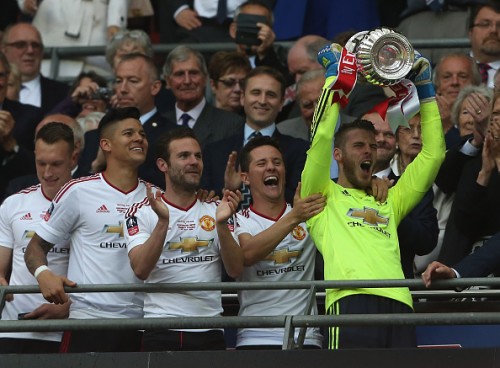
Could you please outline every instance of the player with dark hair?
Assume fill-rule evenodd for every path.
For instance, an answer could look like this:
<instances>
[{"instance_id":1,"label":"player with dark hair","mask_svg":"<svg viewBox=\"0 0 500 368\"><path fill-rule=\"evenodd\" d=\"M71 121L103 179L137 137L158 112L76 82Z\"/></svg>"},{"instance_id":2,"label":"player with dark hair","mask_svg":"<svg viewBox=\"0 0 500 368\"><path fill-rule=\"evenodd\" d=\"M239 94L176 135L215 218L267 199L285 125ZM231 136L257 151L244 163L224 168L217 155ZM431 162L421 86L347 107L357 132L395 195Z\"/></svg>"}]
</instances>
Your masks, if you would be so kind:
<instances>
[{"instance_id":1,"label":"player with dark hair","mask_svg":"<svg viewBox=\"0 0 500 368\"><path fill-rule=\"evenodd\" d=\"M106 169L102 173L73 180L64 186L55 197L41 224L26 250L25 260L29 270L36 277L43 295L48 301L57 304L67 303L69 299L64 290L64 286L74 286L78 283L85 284L128 284L141 282L134 275L127 256L127 247L123 237L122 225L125 213L130 205L144 198L146 194L146 184L138 178L138 168L145 161L148 145L143 128L139 120L139 112L135 107L120 109L112 109L104 116L99 125L100 146L106 159ZM69 318L78 319L109 318L141 318L143 301L140 292L110 293L71 293L71 305ZM139 351L141 337L137 330L103 331L69 331L64 334L61 351L65 352L108 351ZM67 278L52 271L47 265L47 254L57 242L71 239L71 249Z\"/></svg>"},{"instance_id":2,"label":"player with dark hair","mask_svg":"<svg viewBox=\"0 0 500 368\"><path fill-rule=\"evenodd\" d=\"M315 111L312 128L312 141L303 173L301 194L305 196L320 192L328 198L324 211L307 221L311 235L325 261L325 280L404 279L400 258L397 227L406 214L419 202L432 185L444 156L444 139L428 61L417 54L412 75L420 101L423 150L408 167L395 186L390 189L386 201L381 202L366 194L365 189L370 185L376 160L377 148L373 126L367 122L359 120L340 129L335 138L335 147L332 153L332 143L340 107L339 98L343 95L338 86L345 82L347 65L355 68L355 59L335 43L324 48L318 55L318 60L326 69L326 79L321 97ZM356 313L412 313L412 299L408 288L358 288L354 289L327 289L326 304L327 314L340 315ZM357 327L330 327L329 344L330 349L351 348L416 347L415 329L411 326ZM329 179L329 171L332 155L339 165L339 176L337 184Z\"/></svg>"}]
</instances>

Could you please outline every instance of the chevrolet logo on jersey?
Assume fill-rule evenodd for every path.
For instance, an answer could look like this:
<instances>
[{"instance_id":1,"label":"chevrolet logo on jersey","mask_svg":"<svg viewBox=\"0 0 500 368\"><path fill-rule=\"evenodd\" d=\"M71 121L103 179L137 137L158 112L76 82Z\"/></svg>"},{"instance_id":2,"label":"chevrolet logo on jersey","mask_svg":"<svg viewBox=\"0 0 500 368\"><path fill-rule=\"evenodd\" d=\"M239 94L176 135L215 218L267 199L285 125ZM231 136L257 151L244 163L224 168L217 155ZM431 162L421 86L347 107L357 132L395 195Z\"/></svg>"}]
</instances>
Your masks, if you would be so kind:
<instances>
[{"instance_id":1,"label":"chevrolet logo on jersey","mask_svg":"<svg viewBox=\"0 0 500 368\"><path fill-rule=\"evenodd\" d=\"M33 238L33 237L35 233L35 231L31 230L25 230L23 234L23 238L25 239L29 239Z\"/></svg>"},{"instance_id":2,"label":"chevrolet logo on jersey","mask_svg":"<svg viewBox=\"0 0 500 368\"><path fill-rule=\"evenodd\" d=\"M120 221L118 225L104 225L103 232L106 233L118 234L119 239L124 237L123 230L122 222Z\"/></svg>"},{"instance_id":3,"label":"chevrolet logo on jersey","mask_svg":"<svg viewBox=\"0 0 500 368\"><path fill-rule=\"evenodd\" d=\"M198 251L199 246L200 247L208 247L208 246L213 240L214 239L206 240L198 240L198 239L194 237L191 237L187 238L183 238L178 242L168 242L167 244L168 248L172 250L176 250L181 249L182 252L187 252Z\"/></svg>"},{"instance_id":4,"label":"chevrolet logo on jersey","mask_svg":"<svg viewBox=\"0 0 500 368\"><path fill-rule=\"evenodd\" d=\"M379 211L365 206L363 210L359 209L350 209L347 214L349 216L353 218L363 219L363 223L374 226L387 225L389 221L388 217L379 216Z\"/></svg>"},{"instance_id":5,"label":"chevrolet logo on jersey","mask_svg":"<svg viewBox=\"0 0 500 368\"><path fill-rule=\"evenodd\" d=\"M284 248L285 249L276 250L269 254L265 259L265 260L269 260L274 261L274 264L281 264L290 263L290 259L293 258L297 258L301 255L303 251L302 249L298 250L290 251L287 247L286 249Z\"/></svg>"}]
</instances>

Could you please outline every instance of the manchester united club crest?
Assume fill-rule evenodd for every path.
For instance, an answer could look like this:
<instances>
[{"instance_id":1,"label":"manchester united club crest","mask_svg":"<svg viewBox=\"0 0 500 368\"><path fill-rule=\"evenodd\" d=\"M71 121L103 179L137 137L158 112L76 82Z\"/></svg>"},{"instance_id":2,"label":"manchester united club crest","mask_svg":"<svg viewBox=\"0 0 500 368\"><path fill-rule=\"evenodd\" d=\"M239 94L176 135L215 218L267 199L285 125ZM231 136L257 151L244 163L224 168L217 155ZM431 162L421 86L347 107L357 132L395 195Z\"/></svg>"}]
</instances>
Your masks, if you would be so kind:
<instances>
[{"instance_id":1,"label":"manchester united club crest","mask_svg":"<svg viewBox=\"0 0 500 368\"><path fill-rule=\"evenodd\" d=\"M306 232L304 228L300 225L297 225L292 231L292 235L295 239L300 241L304 239L306 235Z\"/></svg>"},{"instance_id":2,"label":"manchester united club crest","mask_svg":"<svg viewBox=\"0 0 500 368\"><path fill-rule=\"evenodd\" d=\"M213 217L206 215L202 217L201 217L199 221L199 223L202 229L206 231L213 231L215 228L215 221Z\"/></svg>"}]
</instances>

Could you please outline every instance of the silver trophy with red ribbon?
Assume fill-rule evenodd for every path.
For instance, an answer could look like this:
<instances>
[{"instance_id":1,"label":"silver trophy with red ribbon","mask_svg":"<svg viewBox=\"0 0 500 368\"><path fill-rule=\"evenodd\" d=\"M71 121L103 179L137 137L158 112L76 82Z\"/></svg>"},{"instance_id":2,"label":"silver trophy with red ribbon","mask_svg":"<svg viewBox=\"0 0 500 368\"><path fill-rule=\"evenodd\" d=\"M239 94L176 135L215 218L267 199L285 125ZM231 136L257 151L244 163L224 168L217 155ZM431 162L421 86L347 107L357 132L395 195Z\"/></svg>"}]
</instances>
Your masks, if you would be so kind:
<instances>
[{"instance_id":1,"label":"silver trophy with red ribbon","mask_svg":"<svg viewBox=\"0 0 500 368\"><path fill-rule=\"evenodd\" d=\"M359 79L375 85L386 86L390 86L397 83L407 76L412 68L415 56L413 47L405 36L400 33L386 27L382 27L369 31L363 31L356 34L349 39L345 46L348 51L355 54L357 62Z\"/></svg>"}]
</instances>

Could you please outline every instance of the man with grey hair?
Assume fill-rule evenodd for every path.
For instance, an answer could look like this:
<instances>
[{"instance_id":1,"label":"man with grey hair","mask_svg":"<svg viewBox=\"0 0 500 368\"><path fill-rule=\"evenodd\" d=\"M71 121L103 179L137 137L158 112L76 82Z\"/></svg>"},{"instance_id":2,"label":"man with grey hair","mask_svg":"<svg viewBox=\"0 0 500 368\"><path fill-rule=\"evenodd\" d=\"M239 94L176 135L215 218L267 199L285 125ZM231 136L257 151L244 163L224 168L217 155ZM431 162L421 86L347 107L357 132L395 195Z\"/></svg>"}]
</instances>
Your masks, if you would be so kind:
<instances>
[{"instance_id":1,"label":"man with grey hair","mask_svg":"<svg viewBox=\"0 0 500 368\"><path fill-rule=\"evenodd\" d=\"M318 99L321 93L322 87L324 83L324 74L323 69L319 69L315 70L310 70L303 73L297 83L296 103L300 109L300 116L283 121L277 124L277 128L280 133L285 134L308 141L310 141L310 128L315 107Z\"/></svg>"},{"instance_id":2,"label":"man with grey hair","mask_svg":"<svg viewBox=\"0 0 500 368\"><path fill-rule=\"evenodd\" d=\"M147 33L141 30L121 30L114 34L110 41L106 46L105 55L106 61L114 70L123 55L133 53L141 53L146 55L151 58L155 55L152 46L151 41Z\"/></svg>"},{"instance_id":3,"label":"man with grey hair","mask_svg":"<svg viewBox=\"0 0 500 368\"><path fill-rule=\"evenodd\" d=\"M205 93L208 76L207 66L201 53L187 46L179 45L169 53L163 68L163 76L166 82L167 88L171 89L176 99L175 109L167 112L165 116L172 122L179 126L186 126L192 128L203 149L207 144L235 135L243 126L243 118L233 113L215 107L207 102L205 98Z\"/></svg>"},{"instance_id":4,"label":"man with grey hair","mask_svg":"<svg viewBox=\"0 0 500 368\"><path fill-rule=\"evenodd\" d=\"M451 120L451 109L461 89L468 85L477 85L481 84L481 77L475 62L473 58L468 55L461 53L452 53L442 57L434 69L433 78L439 110L445 136L446 147L450 148L459 143L460 139L458 129L453 124ZM486 105L484 109L486 112Z\"/></svg>"},{"instance_id":5,"label":"man with grey hair","mask_svg":"<svg viewBox=\"0 0 500 368\"><path fill-rule=\"evenodd\" d=\"M115 107L121 108L128 107L136 107L140 113L140 121L143 127L151 147L153 147L156 140L162 133L176 127L159 113L155 103L155 97L162 88L157 69L152 59L148 56L141 53L130 53L122 56L115 69L115 83L114 88L115 96ZM99 146L99 139L97 130L91 130L85 134L86 145L79 163L85 171L90 172L92 163L96 158ZM151 149L147 154L146 161L139 169L139 177L158 186L164 187L164 178L156 167Z\"/></svg>"}]
</instances>

